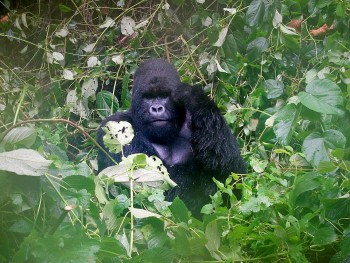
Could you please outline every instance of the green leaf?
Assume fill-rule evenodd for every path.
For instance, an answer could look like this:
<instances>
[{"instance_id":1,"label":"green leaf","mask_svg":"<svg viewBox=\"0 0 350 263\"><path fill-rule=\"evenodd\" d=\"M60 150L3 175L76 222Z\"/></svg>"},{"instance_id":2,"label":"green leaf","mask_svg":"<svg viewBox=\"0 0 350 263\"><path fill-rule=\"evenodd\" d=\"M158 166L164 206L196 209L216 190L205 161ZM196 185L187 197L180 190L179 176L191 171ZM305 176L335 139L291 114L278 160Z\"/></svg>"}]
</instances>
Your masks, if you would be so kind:
<instances>
[{"instance_id":1,"label":"green leaf","mask_svg":"<svg viewBox=\"0 0 350 263\"><path fill-rule=\"evenodd\" d=\"M13 129L4 137L3 142L10 144L15 145L15 144L20 145L27 147L29 147L33 145L36 139L37 135L37 133L35 129L28 127L18 127Z\"/></svg>"},{"instance_id":2,"label":"green leaf","mask_svg":"<svg viewBox=\"0 0 350 263\"><path fill-rule=\"evenodd\" d=\"M99 252L98 253L98 258L103 260L101 261L104 262L120 262L118 261L113 261L113 256L114 254L117 260L120 256L118 255L126 255L126 251L123 245L118 240L113 237L103 236L101 242L101 248Z\"/></svg>"},{"instance_id":3,"label":"green leaf","mask_svg":"<svg viewBox=\"0 0 350 263\"><path fill-rule=\"evenodd\" d=\"M77 190L80 190L85 189L92 195L94 194L95 186L94 181L90 178L85 176L77 175L72 175L74 176L69 176L64 178L62 181L61 185L62 189L61 191L65 192L64 191L63 189L73 188Z\"/></svg>"},{"instance_id":4,"label":"green leaf","mask_svg":"<svg viewBox=\"0 0 350 263\"><path fill-rule=\"evenodd\" d=\"M160 263L164 263L173 262L174 254L175 253L171 250L167 248L162 247L158 247L156 248L148 249L143 252L142 255L143 262L148 263L153 263L155 262Z\"/></svg>"},{"instance_id":5,"label":"green leaf","mask_svg":"<svg viewBox=\"0 0 350 263\"><path fill-rule=\"evenodd\" d=\"M19 149L11 151L0 153L0 170L8 171L15 173L19 175L38 176L42 175L46 172L48 168L52 161L47 160L37 152L33 150L29 149Z\"/></svg>"},{"instance_id":6,"label":"green leaf","mask_svg":"<svg viewBox=\"0 0 350 263\"><path fill-rule=\"evenodd\" d=\"M50 236L42 238L38 237L28 237L18 253L16 255L13 262L55 262L59 263L70 262L84 263L89 262L97 262L96 254L100 248L99 242L82 235L78 235L74 237L60 236Z\"/></svg>"},{"instance_id":7,"label":"green leaf","mask_svg":"<svg viewBox=\"0 0 350 263\"><path fill-rule=\"evenodd\" d=\"M231 59L235 57L237 53L237 46L236 41L233 35L231 34L229 34L226 38L226 39L222 47L225 55L225 58L229 59L229 58Z\"/></svg>"},{"instance_id":8,"label":"green leaf","mask_svg":"<svg viewBox=\"0 0 350 263\"><path fill-rule=\"evenodd\" d=\"M71 8L65 5L61 4L59 4L59 7L60 11L64 13L71 12L73 11Z\"/></svg>"},{"instance_id":9,"label":"green leaf","mask_svg":"<svg viewBox=\"0 0 350 263\"><path fill-rule=\"evenodd\" d=\"M275 123L273 127L273 129L276 135L278 141L283 145L288 145L291 139L296 126L300 111L300 107L294 104L288 104L279 111L276 115Z\"/></svg>"},{"instance_id":10,"label":"green leaf","mask_svg":"<svg viewBox=\"0 0 350 263\"><path fill-rule=\"evenodd\" d=\"M342 95L341 90L338 85L336 85L333 81L326 79L320 80L315 80L309 83L306 87L305 92L300 92L298 95L300 102L306 107L317 112L327 114L341 114L341 108L343 104L343 99Z\"/></svg>"},{"instance_id":11,"label":"green leaf","mask_svg":"<svg viewBox=\"0 0 350 263\"><path fill-rule=\"evenodd\" d=\"M293 190L290 194L290 198L293 204L293 206L296 202L298 197L304 193L315 189L319 187L320 183L317 179L321 176L317 173L313 172L309 173L308 173L298 176L295 181Z\"/></svg>"},{"instance_id":12,"label":"green leaf","mask_svg":"<svg viewBox=\"0 0 350 263\"><path fill-rule=\"evenodd\" d=\"M283 94L284 88L284 83L281 81L276 80L272 79L267 79L269 80L264 81L263 87L267 95L267 98L270 99L274 99L279 97Z\"/></svg>"},{"instance_id":13,"label":"green leaf","mask_svg":"<svg viewBox=\"0 0 350 263\"><path fill-rule=\"evenodd\" d=\"M347 197L343 197L341 198L323 199L322 202L325 208L325 213L326 217L331 219L337 221L342 218L347 218L350 214L350 199Z\"/></svg>"},{"instance_id":14,"label":"green leaf","mask_svg":"<svg viewBox=\"0 0 350 263\"><path fill-rule=\"evenodd\" d=\"M266 38L262 37L258 37L249 43L247 47L247 56L250 61L253 61L259 58L262 53L267 50L268 46L268 42Z\"/></svg>"},{"instance_id":15,"label":"green leaf","mask_svg":"<svg viewBox=\"0 0 350 263\"><path fill-rule=\"evenodd\" d=\"M219 250L220 244L220 232L217 223L218 222L214 220L207 224L205 231L205 235L208 241L206 245L208 249L211 253Z\"/></svg>"},{"instance_id":16,"label":"green leaf","mask_svg":"<svg viewBox=\"0 0 350 263\"><path fill-rule=\"evenodd\" d=\"M344 135L340 131L334 130L328 130L323 133L316 132L312 133L305 138L302 148L305 155L306 160L311 163L313 167L318 167L319 163L323 161L330 161L330 157L328 151L329 149L344 148L346 143L346 139Z\"/></svg>"},{"instance_id":17,"label":"green leaf","mask_svg":"<svg viewBox=\"0 0 350 263\"><path fill-rule=\"evenodd\" d=\"M248 25L252 27L262 23L264 17L265 9L265 5L263 1L261 0L253 0L249 6L246 14L246 21Z\"/></svg>"},{"instance_id":18,"label":"green leaf","mask_svg":"<svg viewBox=\"0 0 350 263\"><path fill-rule=\"evenodd\" d=\"M33 224L27 220L21 219L20 219L14 223L10 228L9 231L17 233L26 234L30 233L33 228Z\"/></svg>"},{"instance_id":19,"label":"green leaf","mask_svg":"<svg viewBox=\"0 0 350 263\"><path fill-rule=\"evenodd\" d=\"M107 117L118 111L119 107L119 102L117 98L111 92L107 91L99 91L96 96L96 100L97 110L99 114L103 117Z\"/></svg>"},{"instance_id":20,"label":"green leaf","mask_svg":"<svg viewBox=\"0 0 350 263\"><path fill-rule=\"evenodd\" d=\"M123 108L129 108L131 104L131 98L129 90L129 85L130 73L127 72L124 76L122 82L122 88L121 99L121 103Z\"/></svg>"},{"instance_id":21,"label":"green leaf","mask_svg":"<svg viewBox=\"0 0 350 263\"><path fill-rule=\"evenodd\" d=\"M175 222L179 223L182 222L183 222L187 224L189 219L189 212L183 201L177 197L176 197L173 202L169 207L174 217Z\"/></svg>"},{"instance_id":22,"label":"green leaf","mask_svg":"<svg viewBox=\"0 0 350 263\"><path fill-rule=\"evenodd\" d=\"M172 4L173 3L176 5L182 5L184 2L184 0L172 0Z\"/></svg>"},{"instance_id":23,"label":"green leaf","mask_svg":"<svg viewBox=\"0 0 350 263\"><path fill-rule=\"evenodd\" d=\"M333 227L329 226L325 227L319 228L315 231L317 232L314 234L313 242L315 245L322 246L333 243L334 242L337 240L337 236L335 232Z\"/></svg>"}]
</instances>

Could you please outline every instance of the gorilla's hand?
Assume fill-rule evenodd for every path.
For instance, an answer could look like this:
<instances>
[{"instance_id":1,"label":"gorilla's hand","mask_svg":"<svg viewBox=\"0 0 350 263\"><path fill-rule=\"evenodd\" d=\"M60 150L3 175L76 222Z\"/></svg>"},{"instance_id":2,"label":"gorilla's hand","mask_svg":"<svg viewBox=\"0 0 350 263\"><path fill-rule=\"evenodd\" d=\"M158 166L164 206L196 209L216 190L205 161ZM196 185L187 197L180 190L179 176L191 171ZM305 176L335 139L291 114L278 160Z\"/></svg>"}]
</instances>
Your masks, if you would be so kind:
<instances>
[{"instance_id":1,"label":"gorilla's hand","mask_svg":"<svg viewBox=\"0 0 350 263\"><path fill-rule=\"evenodd\" d=\"M203 89L199 86L192 86L185 84L181 84L181 85L177 87L177 89L173 91L172 96L175 102L182 106L191 113L193 114L197 109L202 108L207 108L210 104L211 106L212 102L206 94L205 94Z\"/></svg>"}]
</instances>

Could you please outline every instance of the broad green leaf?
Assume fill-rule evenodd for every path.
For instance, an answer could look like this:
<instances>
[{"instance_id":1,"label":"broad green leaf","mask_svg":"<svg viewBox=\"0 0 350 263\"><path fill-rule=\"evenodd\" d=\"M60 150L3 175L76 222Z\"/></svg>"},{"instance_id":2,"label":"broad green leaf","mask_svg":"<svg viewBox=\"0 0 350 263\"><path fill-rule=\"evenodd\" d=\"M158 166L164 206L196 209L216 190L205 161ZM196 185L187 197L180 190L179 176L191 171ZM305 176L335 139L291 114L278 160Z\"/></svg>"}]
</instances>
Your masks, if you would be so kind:
<instances>
[{"instance_id":1,"label":"broad green leaf","mask_svg":"<svg viewBox=\"0 0 350 263\"><path fill-rule=\"evenodd\" d=\"M120 256L118 255L126 255L126 251L122 244L118 240L113 237L105 236L101 236L102 239L100 244L101 248L99 252L98 253L98 258L103 262L115 262L117 263L122 261L118 261L118 260ZM114 254L114 259L113 257Z\"/></svg>"},{"instance_id":2,"label":"broad green leaf","mask_svg":"<svg viewBox=\"0 0 350 263\"><path fill-rule=\"evenodd\" d=\"M319 228L315 231L317 232L314 234L313 242L315 245L322 246L335 242L337 239L337 235L335 232L333 227L329 226L325 227Z\"/></svg>"},{"instance_id":3,"label":"broad green leaf","mask_svg":"<svg viewBox=\"0 0 350 263\"><path fill-rule=\"evenodd\" d=\"M265 10L265 6L264 1L260 0L253 0L249 6L246 14L246 21L248 25L252 27L262 23L264 16Z\"/></svg>"},{"instance_id":4,"label":"broad green leaf","mask_svg":"<svg viewBox=\"0 0 350 263\"><path fill-rule=\"evenodd\" d=\"M8 171L15 173L19 175L38 176L42 175L46 172L48 168L52 161L47 160L37 152L33 150L29 149L19 149L14 151L4 152L0 153L0 170Z\"/></svg>"},{"instance_id":5,"label":"broad green leaf","mask_svg":"<svg viewBox=\"0 0 350 263\"><path fill-rule=\"evenodd\" d=\"M329 149L344 148L346 143L346 139L344 135L340 131L334 130L328 130L323 133L314 132L307 136L304 141L302 146L305 157L308 162L312 164L313 167L318 167L319 163L323 161L330 161L330 157L328 151Z\"/></svg>"},{"instance_id":6,"label":"broad green leaf","mask_svg":"<svg viewBox=\"0 0 350 263\"><path fill-rule=\"evenodd\" d=\"M111 92L107 91L99 91L96 96L96 100L97 110L100 115L104 117L107 117L118 111L119 107L119 102L117 98Z\"/></svg>"},{"instance_id":7,"label":"broad green leaf","mask_svg":"<svg viewBox=\"0 0 350 263\"><path fill-rule=\"evenodd\" d=\"M89 193L93 195L94 194L95 186L94 182L92 179L92 178L80 175L74 175L66 177L61 181L61 191L64 192L64 190L62 189L66 189L73 188L77 190L81 190L86 189Z\"/></svg>"},{"instance_id":8,"label":"broad green leaf","mask_svg":"<svg viewBox=\"0 0 350 263\"><path fill-rule=\"evenodd\" d=\"M296 126L299 115L300 109L301 108L294 104L289 104L284 107L278 112L277 112L273 128L274 131L278 141L283 145L288 145L291 139Z\"/></svg>"},{"instance_id":9,"label":"broad green leaf","mask_svg":"<svg viewBox=\"0 0 350 263\"><path fill-rule=\"evenodd\" d=\"M350 198L346 197L340 197L342 198L323 199L322 202L325 208L325 213L326 217L331 219L332 220L336 220L340 218L347 218L350 214Z\"/></svg>"},{"instance_id":10,"label":"broad green leaf","mask_svg":"<svg viewBox=\"0 0 350 263\"><path fill-rule=\"evenodd\" d=\"M266 38L262 37L258 37L249 43L247 47L247 56L250 61L253 61L259 58L262 53L268 48L268 42Z\"/></svg>"},{"instance_id":11,"label":"broad green leaf","mask_svg":"<svg viewBox=\"0 0 350 263\"><path fill-rule=\"evenodd\" d=\"M120 224L119 218L122 214L130 205L130 200L124 195L118 195L116 199L109 201L104 207L102 211L103 218L105 223L108 230L115 230L118 226L119 222Z\"/></svg>"},{"instance_id":12,"label":"broad green leaf","mask_svg":"<svg viewBox=\"0 0 350 263\"><path fill-rule=\"evenodd\" d=\"M183 202L182 200L177 197L176 197L173 202L169 207L174 217L175 221L176 222L178 223L183 222L187 224L189 219L189 212L186 206Z\"/></svg>"},{"instance_id":13,"label":"broad green leaf","mask_svg":"<svg viewBox=\"0 0 350 263\"><path fill-rule=\"evenodd\" d=\"M25 234L29 234L32 230L33 228L33 224L27 220L21 219L20 219L14 223L10 228L9 231L17 233Z\"/></svg>"},{"instance_id":14,"label":"broad green leaf","mask_svg":"<svg viewBox=\"0 0 350 263\"><path fill-rule=\"evenodd\" d=\"M219 251L218 250L220 246L220 238L221 234L218 227L217 222L218 221L214 220L207 224L205 231L205 235L208 241L206 245L206 246L211 253L217 251Z\"/></svg>"},{"instance_id":15,"label":"broad green leaf","mask_svg":"<svg viewBox=\"0 0 350 263\"><path fill-rule=\"evenodd\" d=\"M293 205L297 206L296 203L297 199L300 195L304 193L315 189L319 187L321 183L317 180L320 175L318 173L312 172L308 173L298 176L295 181L293 190L290 194L290 199Z\"/></svg>"},{"instance_id":16,"label":"broad green leaf","mask_svg":"<svg viewBox=\"0 0 350 263\"><path fill-rule=\"evenodd\" d=\"M336 164L330 161L321 161L318 166L317 169L318 167L318 172L323 173L329 173L333 171L336 171L334 170L338 168L337 167Z\"/></svg>"},{"instance_id":17,"label":"broad green leaf","mask_svg":"<svg viewBox=\"0 0 350 263\"><path fill-rule=\"evenodd\" d=\"M18 145L22 145L26 147L29 147L33 145L36 139L37 135L37 134L36 130L30 127L18 127L13 129L4 137L3 142L6 143L14 145L16 144Z\"/></svg>"},{"instance_id":18,"label":"broad green leaf","mask_svg":"<svg viewBox=\"0 0 350 263\"><path fill-rule=\"evenodd\" d=\"M28 237L22 245L20 251L16 255L12 262L55 262L57 263L72 262L80 263L93 262L97 261L96 253L100 250L100 246L98 241L87 237L83 235L77 235L73 237L68 235L63 236L31 237L33 238Z\"/></svg>"},{"instance_id":19,"label":"broad green leaf","mask_svg":"<svg viewBox=\"0 0 350 263\"><path fill-rule=\"evenodd\" d=\"M156 247L158 248L145 249L141 256L142 260L141 262L149 263L153 263L155 262L160 263L164 263L173 262L174 254L174 252L168 248L164 247Z\"/></svg>"},{"instance_id":20,"label":"broad green leaf","mask_svg":"<svg viewBox=\"0 0 350 263\"><path fill-rule=\"evenodd\" d=\"M235 57L237 53L237 44L235 39L233 35L231 34L229 34L226 38L226 39L222 47L226 58L229 59L231 59Z\"/></svg>"},{"instance_id":21,"label":"broad green leaf","mask_svg":"<svg viewBox=\"0 0 350 263\"><path fill-rule=\"evenodd\" d=\"M284 83L281 81L276 80L272 79L267 79L269 80L264 81L263 87L267 94L267 98L270 99L274 99L279 97L283 94L284 88Z\"/></svg>"},{"instance_id":22,"label":"broad green leaf","mask_svg":"<svg viewBox=\"0 0 350 263\"><path fill-rule=\"evenodd\" d=\"M317 112L327 114L338 114L342 111L340 109L343 104L343 99L342 95L341 90L337 84L330 80L326 79L318 80L311 81L306 87L305 92L300 92L298 95L300 102L306 107Z\"/></svg>"}]
</instances>

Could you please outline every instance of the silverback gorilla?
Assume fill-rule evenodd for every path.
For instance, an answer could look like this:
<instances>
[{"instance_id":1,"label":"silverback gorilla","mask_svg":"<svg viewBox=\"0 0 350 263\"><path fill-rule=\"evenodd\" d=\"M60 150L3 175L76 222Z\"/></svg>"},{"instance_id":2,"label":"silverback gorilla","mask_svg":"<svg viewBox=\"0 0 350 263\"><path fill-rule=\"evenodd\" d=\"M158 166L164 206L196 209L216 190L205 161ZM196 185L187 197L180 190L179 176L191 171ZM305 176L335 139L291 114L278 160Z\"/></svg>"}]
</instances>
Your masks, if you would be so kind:
<instances>
[{"instance_id":1,"label":"silverback gorilla","mask_svg":"<svg viewBox=\"0 0 350 263\"><path fill-rule=\"evenodd\" d=\"M202 206L210 200L209 195L215 193L216 187L212 179L214 177L222 181L232 172L245 173L245 165L240 155L239 146L216 105L206 96L200 87L194 87L181 83L179 75L175 68L164 59L150 59L141 64L134 74L131 107L129 111L115 114L105 119L102 123L97 135L98 143L105 148L102 138L104 133L101 128L109 121L129 121L134 128L135 136L131 144L124 147L124 156L136 153L144 153L149 156L154 155L159 157L167 168L171 178L178 186L167 192L167 199L172 200L178 195L194 213L198 214ZM98 155L98 165L99 171L114 164L100 151ZM111 154L114 159L119 162L121 158L120 154Z\"/></svg>"}]
</instances>

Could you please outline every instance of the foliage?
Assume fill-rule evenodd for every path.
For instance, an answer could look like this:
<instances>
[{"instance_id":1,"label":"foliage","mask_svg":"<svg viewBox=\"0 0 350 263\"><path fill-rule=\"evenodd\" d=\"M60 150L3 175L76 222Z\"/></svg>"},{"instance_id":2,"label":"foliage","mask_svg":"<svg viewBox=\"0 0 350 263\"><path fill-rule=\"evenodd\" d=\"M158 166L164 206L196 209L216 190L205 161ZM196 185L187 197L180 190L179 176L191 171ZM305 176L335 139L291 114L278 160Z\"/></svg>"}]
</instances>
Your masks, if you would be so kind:
<instances>
[{"instance_id":1,"label":"foliage","mask_svg":"<svg viewBox=\"0 0 350 263\"><path fill-rule=\"evenodd\" d=\"M0 117L2 134L0 140L0 261L9 262L96 262L233 262L237 261L268 262L282 261L297 262L345 262L350 256L350 157L350 102L350 5L348 1L267 1L263 0L241 1L222 0L212 1L197 0L141 1L54 1L48 6L35 2L1 0L0 27ZM176 198L171 204L164 200L164 187L153 187L155 183L138 182L142 188L126 188L120 184L111 184L105 178L96 176L96 145L93 139L98 124L105 116L129 108L132 74L139 63L147 57L167 57L176 65L184 82L204 85L206 91L218 104L228 123L239 139L243 155L249 166L249 173L245 175L231 174L224 183L216 181L219 190L202 210L203 218L194 218L181 200ZM146 155L138 155L127 164L144 168L148 166Z\"/></svg>"}]
</instances>

